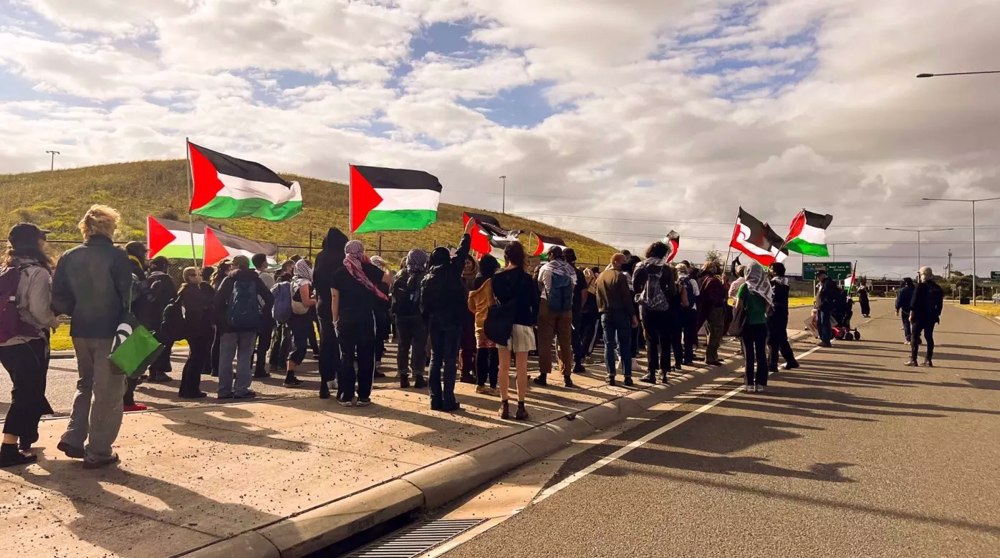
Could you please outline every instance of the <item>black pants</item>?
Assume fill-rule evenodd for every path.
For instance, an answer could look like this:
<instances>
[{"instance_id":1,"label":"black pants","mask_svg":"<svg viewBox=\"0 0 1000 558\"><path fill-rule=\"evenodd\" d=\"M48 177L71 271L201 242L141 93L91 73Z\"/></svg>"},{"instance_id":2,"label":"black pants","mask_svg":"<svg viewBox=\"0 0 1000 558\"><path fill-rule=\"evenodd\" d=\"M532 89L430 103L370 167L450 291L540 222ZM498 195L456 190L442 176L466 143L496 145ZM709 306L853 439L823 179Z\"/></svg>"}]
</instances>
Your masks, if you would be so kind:
<instances>
[{"instance_id":1,"label":"black pants","mask_svg":"<svg viewBox=\"0 0 1000 558\"><path fill-rule=\"evenodd\" d=\"M337 379L341 360L340 346L339 341L332 319L320 318L321 330L321 336L319 366L321 381L327 382Z\"/></svg>"},{"instance_id":2,"label":"black pants","mask_svg":"<svg viewBox=\"0 0 1000 558\"><path fill-rule=\"evenodd\" d=\"M697 310L693 308L680 309L680 328L683 338L682 342L683 358L683 363L692 363L694 359L694 349L698 342L697 335Z\"/></svg>"},{"instance_id":3,"label":"black pants","mask_svg":"<svg viewBox=\"0 0 1000 558\"><path fill-rule=\"evenodd\" d=\"M645 334L649 373L654 374L660 370L671 370L670 352L672 344L672 334L670 326L670 314L666 311L648 310L644 307L641 311L642 325Z\"/></svg>"},{"instance_id":4,"label":"black pants","mask_svg":"<svg viewBox=\"0 0 1000 558\"><path fill-rule=\"evenodd\" d=\"M123 406L135 406L135 401L134 396L135 390L140 381L139 374L134 377L126 377L126 390L123 396Z\"/></svg>"},{"instance_id":5,"label":"black pants","mask_svg":"<svg viewBox=\"0 0 1000 558\"><path fill-rule=\"evenodd\" d=\"M787 313L783 314L775 313L768 321L769 370L777 370L779 354L785 360L786 364L794 365L797 362L788 340L787 331L788 317Z\"/></svg>"},{"instance_id":6,"label":"black pants","mask_svg":"<svg viewBox=\"0 0 1000 558\"><path fill-rule=\"evenodd\" d=\"M287 359L294 365L300 365L305 359L309 346L315 342L315 333L314 322L309 314L301 315L293 315L289 318L288 325L291 331L292 340L291 351ZM313 350L318 352L318 348Z\"/></svg>"},{"instance_id":7,"label":"black pants","mask_svg":"<svg viewBox=\"0 0 1000 558\"><path fill-rule=\"evenodd\" d=\"M682 317L680 309L671 308L668 312L670 339L670 344L674 357L674 361L677 369L681 368L684 358L682 340ZM667 352L668 357L665 364L669 364L669 352Z\"/></svg>"},{"instance_id":8,"label":"black pants","mask_svg":"<svg viewBox=\"0 0 1000 558\"><path fill-rule=\"evenodd\" d=\"M376 335L374 320L363 322L345 322L343 316L337 334L340 342L341 354L341 362L338 375L338 401L350 401L356 395L359 400L369 400L374 380L375 364Z\"/></svg>"},{"instance_id":9,"label":"black pants","mask_svg":"<svg viewBox=\"0 0 1000 558\"><path fill-rule=\"evenodd\" d=\"M291 344L291 335L288 323L276 324L272 337L269 361L268 362L272 370L285 370L287 367L287 362Z\"/></svg>"},{"instance_id":10,"label":"black pants","mask_svg":"<svg viewBox=\"0 0 1000 558\"><path fill-rule=\"evenodd\" d=\"M3 427L3 433L16 436L24 443L34 443L39 439L38 427L41 416L54 413L45 396L48 363L47 350L47 340L37 339L24 343L0 348L0 363L7 370L12 382L11 401Z\"/></svg>"},{"instance_id":11,"label":"black pants","mask_svg":"<svg viewBox=\"0 0 1000 558\"><path fill-rule=\"evenodd\" d=\"M320 353L320 348L317 336L317 328L318 320L315 309L311 309L307 316L308 320L307 339L309 347L316 356Z\"/></svg>"},{"instance_id":12,"label":"black pants","mask_svg":"<svg viewBox=\"0 0 1000 558\"><path fill-rule=\"evenodd\" d=\"M484 387L488 381L491 388L496 388L497 386L499 371L499 352L497 348L478 348L476 361L477 369L477 384Z\"/></svg>"},{"instance_id":13,"label":"black pants","mask_svg":"<svg viewBox=\"0 0 1000 558\"><path fill-rule=\"evenodd\" d=\"M221 333L217 330L215 333L211 353L211 357L209 365L213 376L218 376L218 371L220 359Z\"/></svg>"},{"instance_id":14,"label":"black pants","mask_svg":"<svg viewBox=\"0 0 1000 558\"><path fill-rule=\"evenodd\" d=\"M402 376L411 373L418 376L424 376L426 362L428 333L426 324L421 316L397 317L396 324L397 346L397 369Z\"/></svg>"},{"instance_id":15,"label":"black pants","mask_svg":"<svg viewBox=\"0 0 1000 558\"><path fill-rule=\"evenodd\" d=\"M592 354L596 341L599 318L599 314L595 312L581 314L580 323L580 351L575 353L576 364L582 365L584 359Z\"/></svg>"},{"instance_id":16,"label":"black pants","mask_svg":"<svg viewBox=\"0 0 1000 558\"><path fill-rule=\"evenodd\" d=\"M255 374L262 375L266 372L267 355L272 343L273 333L276 325L273 320L268 319L267 324L259 330L258 335L257 344L254 357L254 364Z\"/></svg>"},{"instance_id":17,"label":"black pants","mask_svg":"<svg viewBox=\"0 0 1000 558\"><path fill-rule=\"evenodd\" d=\"M767 324L748 324L743 327L742 338L745 355L745 376L747 385L754 385L767 386L768 373L766 348L767 334Z\"/></svg>"},{"instance_id":18,"label":"black pants","mask_svg":"<svg viewBox=\"0 0 1000 558\"><path fill-rule=\"evenodd\" d=\"M193 337L188 339L189 347L189 356L183 368L179 391L180 397L194 397L201 393L200 383L201 379L200 376L205 367L208 360L211 356L212 337Z\"/></svg>"},{"instance_id":19,"label":"black pants","mask_svg":"<svg viewBox=\"0 0 1000 558\"><path fill-rule=\"evenodd\" d=\"M171 356L174 339L161 338L157 333L156 338L165 347L157 358L152 362L149 368L149 372L156 377L172 371Z\"/></svg>"},{"instance_id":20,"label":"black pants","mask_svg":"<svg viewBox=\"0 0 1000 558\"><path fill-rule=\"evenodd\" d=\"M454 391L457 373L457 364L458 354L461 337L461 326L449 328L430 327L430 333L432 348L432 355L429 375L430 393L432 405L440 405L446 408L454 406L456 402Z\"/></svg>"},{"instance_id":21,"label":"black pants","mask_svg":"<svg viewBox=\"0 0 1000 558\"><path fill-rule=\"evenodd\" d=\"M911 358L916 361L918 354L921 341L921 333L923 333L926 340L927 350L927 360L932 360L935 345L933 335L934 329L936 325L933 321L919 321L912 324L911 333Z\"/></svg>"}]
</instances>

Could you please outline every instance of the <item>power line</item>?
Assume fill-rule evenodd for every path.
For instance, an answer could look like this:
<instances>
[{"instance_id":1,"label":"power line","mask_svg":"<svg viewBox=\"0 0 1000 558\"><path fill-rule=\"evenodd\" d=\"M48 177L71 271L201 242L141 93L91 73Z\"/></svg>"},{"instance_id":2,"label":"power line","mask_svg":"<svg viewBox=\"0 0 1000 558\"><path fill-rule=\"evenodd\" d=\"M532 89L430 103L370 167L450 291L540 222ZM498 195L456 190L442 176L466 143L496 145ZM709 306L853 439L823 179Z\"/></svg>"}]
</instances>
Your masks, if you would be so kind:
<instances>
[{"instance_id":1,"label":"power line","mask_svg":"<svg viewBox=\"0 0 1000 558\"><path fill-rule=\"evenodd\" d=\"M714 226L734 226L735 221L701 221L666 219L643 219L619 217L592 216L586 215L556 214L552 213L524 211L518 211L517 215L529 215L564 218L583 219L604 220L631 223L649 223L682 224ZM832 225L831 228L872 228L883 229L887 226L909 227L914 225L890 225L850 224L840 224L836 225ZM977 228L1000 228L1000 225L982 225ZM955 228L972 228L968 225L946 225Z\"/></svg>"}]
</instances>

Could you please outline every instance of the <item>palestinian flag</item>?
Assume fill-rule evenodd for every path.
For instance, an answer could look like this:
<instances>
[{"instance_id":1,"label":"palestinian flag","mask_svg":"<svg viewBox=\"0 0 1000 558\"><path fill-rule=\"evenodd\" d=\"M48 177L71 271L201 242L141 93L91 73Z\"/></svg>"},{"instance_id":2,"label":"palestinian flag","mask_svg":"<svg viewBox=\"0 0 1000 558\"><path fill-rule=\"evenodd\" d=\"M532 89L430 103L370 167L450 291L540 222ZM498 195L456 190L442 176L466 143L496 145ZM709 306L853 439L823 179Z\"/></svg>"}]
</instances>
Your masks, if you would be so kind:
<instances>
[{"instance_id":1,"label":"palestinian flag","mask_svg":"<svg viewBox=\"0 0 1000 558\"><path fill-rule=\"evenodd\" d=\"M676 231L672 230L666 235L665 241L670 249L670 252L666 261L671 262L675 259L679 251L680 239L680 235Z\"/></svg>"},{"instance_id":2,"label":"palestinian flag","mask_svg":"<svg viewBox=\"0 0 1000 558\"><path fill-rule=\"evenodd\" d=\"M502 261L504 254L504 249L512 242L519 240L519 231L504 229L496 218L487 215L472 213L463 213L463 225L467 225L469 220L475 222L470 230L471 242L471 250L482 256L490 254Z\"/></svg>"},{"instance_id":3,"label":"palestinian flag","mask_svg":"<svg viewBox=\"0 0 1000 558\"><path fill-rule=\"evenodd\" d=\"M420 231L436 221L438 205L442 186L437 177L423 171L351 165L350 170L350 227L352 233L360 233L395 230Z\"/></svg>"},{"instance_id":4,"label":"palestinian flag","mask_svg":"<svg viewBox=\"0 0 1000 558\"><path fill-rule=\"evenodd\" d=\"M208 266L213 265L224 259L240 255L251 257L255 254L262 253L268 256L269 261L274 262L278 247L272 244L254 241L214 229L202 223L195 223L194 234L189 223L156 218L147 216L147 243L150 259L161 256L171 259L187 260L198 259L203 260L203 265Z\"/></svg>"},{"instance_id":5,"label":"palestinian flag","mask_svg":"<svg viewBox=\"0 0 1000 558\"><path fill-rule=\"evenodd\" d=\"M259 163L239 159L213 151L189 142L188 146L193 187L193 192L190 210L193 214L220 219L252 216L271 221L280 221L293 217L302 211L302 195L299 183L286 181Z\"/></svg>"},{"instance_id":6,"label":"palestinian flag","mask_svg":"<svg viewBox=\"0 0 1000 558\"><path fill-rule=\"evenodd\" d=\"M831 225L833 217L810 212L803 209L796 216L791 223L789 232L786 236L784 248L805 255L824 257L829 256L826 240L826 230Z\"/></svg>"},{"instance_id":7,"label":"palestinian flag","mask_svg":"<svg viewBox=\"0 0 1000 558\"><path fill-rule=\"evenodd\" d=\"M745 254L765 266L769 266L775 262L781 262L787 257L787 253L783 249L784 239L779 235L768 225L762 222L740 208L738 219L735 226L730 246Z\"/></svg>"},{"instance_id":8,"label":"palestinian flag","mask_svg":"<svg viewBox=\"0 0 1000 558\"><path fill-rule=\"evenodd\" d=\"M533 233L537 240L537 245L533 254L533 256L542 256L546 254L551 247L558 246L565 250L567 247L565 241L558 237L552 237L543 235L538 233Z\"/></svg>"}]
</instances>

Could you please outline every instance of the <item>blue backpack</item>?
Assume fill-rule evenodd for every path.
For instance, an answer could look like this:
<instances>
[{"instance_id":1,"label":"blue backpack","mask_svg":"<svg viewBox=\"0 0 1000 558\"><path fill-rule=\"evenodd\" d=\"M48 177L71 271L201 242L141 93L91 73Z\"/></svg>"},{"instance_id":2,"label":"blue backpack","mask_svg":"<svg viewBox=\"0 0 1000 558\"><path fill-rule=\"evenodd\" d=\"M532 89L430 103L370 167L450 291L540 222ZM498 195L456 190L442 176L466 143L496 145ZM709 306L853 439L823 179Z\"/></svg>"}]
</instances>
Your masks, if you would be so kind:
<instances>
[{"instance_id":1,"label":"blue backpack","mask_svg":"<svg viewBox=\"0 0 1000 558\"><path fill-rule=\"evenodd\" d=\"M257 289L257 282L250 280L235 280L229 302L227 317L229 326L236 330L245 331L257 330L262 324L262 312Z\"/></svg>"},{"instance_id":2,"label":"blue backpack","mask_svg":"<svg viewBox=\"0 0 1000 558\"><path fill-rule=\"evenodd\" d=\"M292 306L292 301L291 282L283 281L274 285L271 290L274 299L274 303L272 309L272 316L275 322L282 324L286 323L291 317L293 313Z\"/></svg>"},{"instance_id":3,"label":"blue backpack","mask_svg":"<svg viewBox=\"0 0 1000 558\"><path fill-rule=\"evenodd\" d=\"M547 302L550 310L557 313L568 312L572 310L573 294L573 285L570 277L560 274L552 273L551 288L548 294Z\"/></svg>"}]
</instances>

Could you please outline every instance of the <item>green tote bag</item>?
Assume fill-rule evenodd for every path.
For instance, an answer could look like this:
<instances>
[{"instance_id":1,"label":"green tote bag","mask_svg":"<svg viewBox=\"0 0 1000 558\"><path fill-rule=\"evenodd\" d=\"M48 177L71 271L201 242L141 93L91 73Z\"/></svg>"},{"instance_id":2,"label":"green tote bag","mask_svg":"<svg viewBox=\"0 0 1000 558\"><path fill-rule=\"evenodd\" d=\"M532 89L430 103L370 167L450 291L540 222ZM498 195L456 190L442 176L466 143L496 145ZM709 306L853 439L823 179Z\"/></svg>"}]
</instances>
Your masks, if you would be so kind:
<instances>
[{"instance_id":1,"label":"green tote bag","mask_svg":"<svg viewBox=\"0 0 1000 558\"><path fill-rule=\"evenodd\" d=\"M109 360L128 377L134 377L140 375L160 354L164 350L163 346L146 327L138 324L131 312L131 295L125 320L118 327Z\"/></svg>"}]
</instances>

